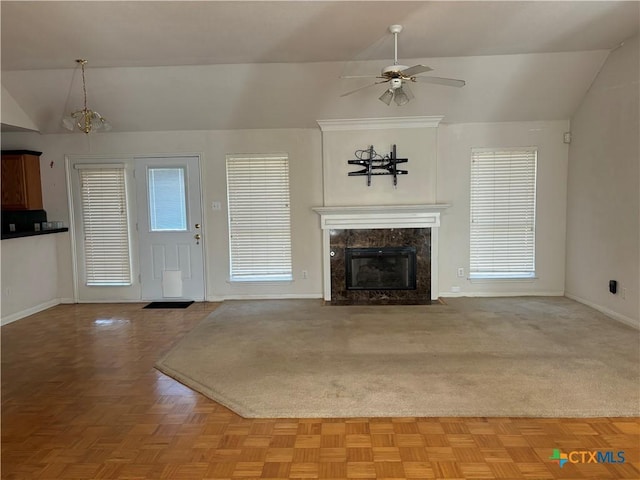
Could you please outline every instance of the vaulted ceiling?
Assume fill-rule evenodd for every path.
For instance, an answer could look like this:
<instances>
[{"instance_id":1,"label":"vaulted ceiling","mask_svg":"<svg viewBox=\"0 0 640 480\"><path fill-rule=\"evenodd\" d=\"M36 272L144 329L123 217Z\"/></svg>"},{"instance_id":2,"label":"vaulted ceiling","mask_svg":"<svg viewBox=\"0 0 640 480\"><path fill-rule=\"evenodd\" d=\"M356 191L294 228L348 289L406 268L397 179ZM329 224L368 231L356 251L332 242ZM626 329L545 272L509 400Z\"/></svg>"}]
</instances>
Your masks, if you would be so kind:
<instances>
[{"instance_id":1,"label":"vaulted ceiling","mask_svg":"<svg viewBox=\"0 0 640 480\"><path fill-rule=\"evenodd\" d=\"M446 122L472 122L567 119L574 112L611 49L639 33L639 2L401 2L338 1L242 2L23 2L1 1L3 93L12 97L43 133L61 132L62 113L82 107L82 89L75 58L87 58L88 105L108 118L116 131L205 130L217 129L313 127L316 119L425 115L444 115ZM435 69L430 74L467 80L467 85L461 89L429 84L411 85L415 99L403 107L387 106L377 99L385 87L377 85L344 98L340 94L372 82L366 79L340 79L342 75L376 74L393 60L393 38L387 31L389 24L401 24L405 27L399 38L399 56L402 64L424 63Z\"/></svg>"}]
</instances>

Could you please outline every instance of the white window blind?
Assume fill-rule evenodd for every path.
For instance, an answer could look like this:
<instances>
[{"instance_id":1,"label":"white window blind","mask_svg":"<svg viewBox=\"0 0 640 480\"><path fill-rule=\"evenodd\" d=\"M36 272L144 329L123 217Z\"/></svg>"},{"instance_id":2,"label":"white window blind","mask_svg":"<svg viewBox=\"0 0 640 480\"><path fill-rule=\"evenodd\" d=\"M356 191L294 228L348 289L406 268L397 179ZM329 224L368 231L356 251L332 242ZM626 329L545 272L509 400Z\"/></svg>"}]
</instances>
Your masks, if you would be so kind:
<instances>
[{"instance_id":1,"label":"white window blind","mask_svg":"<svg viewBox=\"0 0 640 480\"><path fill-rule=\"evenodd\" d=\"M513 149L473 149L471 171L470 260L470 278L526 278L535 276L535 217L537 152L536 148L515 148Z\"/></svg>"},{"instance_id":2,"label":"white window blind","mask_svg":"<svg viewBox=\"0 0 640 480\"><path fill-rule=\"evenodd\" d=\"M263 156L255 155L237 156L227 156L227 182L229 217L230 247L230 276L232 281L268 281L291 280L292 276L289 189L289 165L287 156Z\"/></svg>"},{"instance_id":3,"label":"white window blind","mask_svg":"<svg viewBox=\"0 0 640 480\"><path fill-rule=\"evenodd\" d=\"M76 165L80 177L86 282L88 286L131 285L131 268L124 165L115 165L85 166Z\"/></svg>"}]
</instances>

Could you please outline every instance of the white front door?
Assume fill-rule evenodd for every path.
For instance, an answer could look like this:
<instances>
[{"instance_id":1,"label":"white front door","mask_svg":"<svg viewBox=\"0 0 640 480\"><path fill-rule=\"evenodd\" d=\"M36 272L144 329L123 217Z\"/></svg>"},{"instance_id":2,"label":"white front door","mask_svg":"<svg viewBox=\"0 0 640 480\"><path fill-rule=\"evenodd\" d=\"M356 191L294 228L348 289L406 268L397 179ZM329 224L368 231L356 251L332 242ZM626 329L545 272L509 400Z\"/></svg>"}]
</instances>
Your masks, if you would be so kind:
<instances>
[{"instance_id":1,"label":"white front door","mask_svg":"<svg viewBox=\"0 0 640 480\"><path fill-rule=\"evenodd\" d=\"M179 157L135 158L135 172L138 212L138 231L140 251L141 294L142 300L204 300L204 276L202 211L200 179L199 157L195 156Z\"/></svg>"}]
</instances>

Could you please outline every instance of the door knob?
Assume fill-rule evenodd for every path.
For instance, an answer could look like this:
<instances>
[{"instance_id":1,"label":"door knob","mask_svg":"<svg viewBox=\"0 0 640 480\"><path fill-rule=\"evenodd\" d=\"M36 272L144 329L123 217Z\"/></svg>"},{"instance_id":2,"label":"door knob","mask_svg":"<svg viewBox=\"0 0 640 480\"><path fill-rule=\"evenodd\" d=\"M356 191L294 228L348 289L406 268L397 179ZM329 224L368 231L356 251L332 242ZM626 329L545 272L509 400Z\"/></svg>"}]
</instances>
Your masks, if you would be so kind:
<instances>
[{"instance_id":1,"label":"door knob","mask_svg":"<svg viewBox=\"0 0 640 480\"><path fill-rule=\"evenodd\" d=\"M202 226L198 223L196 223L195 226L196 229L200 229L201 227Z\"/></svg>"},{"instance_id":2,"label":"door knob","mask_svg":"<svg viewBox=\"0 0 640 480\"><path fill-rule=\"evenodd\" d=\"M202 236L198 233L194 235L194 237L196 240L196 244L199 245L201 237Z\"/></svg>"}]
</instances>

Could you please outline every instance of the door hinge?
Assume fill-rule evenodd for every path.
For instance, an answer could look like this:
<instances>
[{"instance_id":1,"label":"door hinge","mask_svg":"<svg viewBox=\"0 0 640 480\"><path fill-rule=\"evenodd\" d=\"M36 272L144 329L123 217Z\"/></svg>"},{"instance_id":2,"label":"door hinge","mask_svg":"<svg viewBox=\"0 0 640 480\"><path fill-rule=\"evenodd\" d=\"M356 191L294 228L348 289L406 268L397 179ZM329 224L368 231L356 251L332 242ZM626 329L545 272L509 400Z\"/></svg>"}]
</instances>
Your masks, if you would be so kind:
<instances>
[{"instance_id":1,"label":"door hinge","mask_svg":"<svg viewBox=\"0 0 640 480\"><path fill-rule=\"evenodd\" d=\"M140 284L142 283L141 280L141 274L138 274L138 280Z\"/></svg>"}]
</instances>

